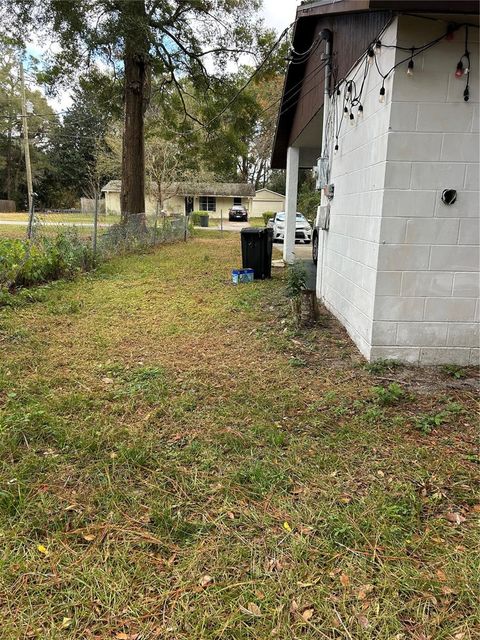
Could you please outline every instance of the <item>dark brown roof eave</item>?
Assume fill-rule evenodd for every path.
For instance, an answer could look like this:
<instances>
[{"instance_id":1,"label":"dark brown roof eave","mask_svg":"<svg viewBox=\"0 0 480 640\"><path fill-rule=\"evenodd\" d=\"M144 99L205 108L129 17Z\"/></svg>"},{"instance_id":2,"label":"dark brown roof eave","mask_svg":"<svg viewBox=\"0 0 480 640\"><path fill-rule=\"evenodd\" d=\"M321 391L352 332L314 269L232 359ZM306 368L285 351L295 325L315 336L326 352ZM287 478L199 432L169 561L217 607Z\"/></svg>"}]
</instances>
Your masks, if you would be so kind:
<instances>
[{"instance_id":1,"label":"dark brown roof eave","mask_svg":"<svg viewBox=\"0 0 480 640\"><path fill-rule=\"evenodd\" d=\"M371 10L412 11L426 13L478 14L479 10L479 4L477 0L363 0L320 0L310 4L300 5L297 10L297 19L306 17L333 14L354 13Z\"/></svg>"}]
</instances>

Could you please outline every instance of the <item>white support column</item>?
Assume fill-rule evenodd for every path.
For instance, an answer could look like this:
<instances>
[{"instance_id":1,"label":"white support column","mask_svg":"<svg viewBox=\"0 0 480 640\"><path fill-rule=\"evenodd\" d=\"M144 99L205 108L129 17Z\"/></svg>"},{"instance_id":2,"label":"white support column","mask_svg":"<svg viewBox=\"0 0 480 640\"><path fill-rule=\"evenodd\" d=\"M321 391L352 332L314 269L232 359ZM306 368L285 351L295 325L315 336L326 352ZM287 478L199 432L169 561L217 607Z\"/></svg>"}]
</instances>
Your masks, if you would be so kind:
<instances>
[{"instance_id":1,"label":"white support column","mask_svg":"<svg viewBox=\"0 0 480 640\"><path fill-rule=\"evenodd\" d=\"M287 151L286 178L285 220L284 244L283 249L283 258L286 263L293 263L294 259L296 218L298 189L299 157L300 148L289 147Z\"/></svg>"}]
</instances>

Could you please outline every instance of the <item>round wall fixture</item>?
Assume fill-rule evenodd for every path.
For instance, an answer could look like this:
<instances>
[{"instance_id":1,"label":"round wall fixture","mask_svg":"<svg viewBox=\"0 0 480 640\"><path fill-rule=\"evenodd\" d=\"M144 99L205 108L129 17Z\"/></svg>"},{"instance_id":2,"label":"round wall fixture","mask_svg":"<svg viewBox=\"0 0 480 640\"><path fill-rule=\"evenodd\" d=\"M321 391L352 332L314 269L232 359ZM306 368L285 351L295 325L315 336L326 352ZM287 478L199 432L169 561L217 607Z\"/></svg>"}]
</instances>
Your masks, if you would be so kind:
<instances>
[{"instance_id":1,"label":"round wall fixture","mask_svg":"<svg viewBox=\"0 0 480 640\"><path fill-rule=\"evenodd\" d=\"M451 205L455 203L457 198L457 191L454 189L445 189L442 193L442 194L441 198L443 203L447 205Z\"/></svg>"}]
</instances>

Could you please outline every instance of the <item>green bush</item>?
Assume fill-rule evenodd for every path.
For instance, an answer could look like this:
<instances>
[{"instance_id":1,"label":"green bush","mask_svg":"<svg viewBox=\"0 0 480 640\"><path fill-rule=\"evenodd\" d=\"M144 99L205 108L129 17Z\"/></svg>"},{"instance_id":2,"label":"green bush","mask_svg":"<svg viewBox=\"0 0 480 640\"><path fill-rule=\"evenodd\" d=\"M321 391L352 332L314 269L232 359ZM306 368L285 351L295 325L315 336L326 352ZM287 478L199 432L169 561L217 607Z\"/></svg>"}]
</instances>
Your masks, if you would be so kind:
<instances>
[{"instance_id":1,"label":"green bush","mask_svg":"<svg viewBox=\"0 0 480 640\"><path fill-rule=\"evenodd\" d=\"M262 215L264 222L265 226L267 226L267 224L270 218L272 218L275 216L275 212L271 211L266 211L268 212L264 212Z\"/></svg>"},{"instance_id":2,"label":"green bush","mask_svg":"<svg viewBox=\"0 0 480 640\"><path fill-rule=\"evenodd\" d=\"M298 260L287 267L287 297L291 298L295 298L300 295L301 291L305 290L307 286L308 275L303 262Z\"/></svg>"},{"instance_id":3,"label":"green bush","mask_svg":"<svg viewBox=\"0 0 480 640\"><path fill-rule=\"evenodd\" d=\"M209 212L205 211L193 211L191 215L191 219L194 226L199 226L200 224L200 216L210 216Z\"/></svg>"},{"instance_id":4,"label":"green bush","mask_svg":"<svg viewBox=\"0 0 480 640\"><path fill-rule=\"evenodd\" d=\"M21 287L25 287L62 278L72 278L80 272L89 270L93 267L94 261L91 248L81 241L75 232L69 231L60 234L53 238L45 238L35 242L7 239L0 240L0 285L11 290Z\"/></svg>"}]
</instances>

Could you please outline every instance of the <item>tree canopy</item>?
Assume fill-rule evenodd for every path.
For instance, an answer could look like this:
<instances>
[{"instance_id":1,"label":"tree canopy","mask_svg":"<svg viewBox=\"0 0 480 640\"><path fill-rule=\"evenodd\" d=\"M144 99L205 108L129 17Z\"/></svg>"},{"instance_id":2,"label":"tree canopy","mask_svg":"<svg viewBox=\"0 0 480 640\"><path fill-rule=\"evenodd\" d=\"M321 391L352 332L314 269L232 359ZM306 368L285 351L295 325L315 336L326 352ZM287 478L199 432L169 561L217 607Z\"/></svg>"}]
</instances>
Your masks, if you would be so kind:
<instances>
[{"instance_id":1,"label":"tree canopy","mask_svg":"<svg viewBox=\"0 0 480 640\"><path fill-rule=\"evenodd\" d=\"M186 77L196 90L215 91L229 59L237 59L242 53L251 52L261 58L270 41L262 37L256 13L260 5L259 0L109 0L86 0L76 3L59 0L46 0L40 4L32 0L2 0L1 5L9 17L9 28L19 43L25 44L33 33L47 33L56 46L50 56L50 63L43 75L44 82L60 83L78 73L79 69L88 67L94 59L110 64L114 73L121 75L123 82L124 117L122 165L122 211L124 218L144 212L145 171L144 160L144 119L151 95L152 75L175 88L182 105L184 119L200 122L187 108L183 81Z\"/></svg>"}]
</instances>

